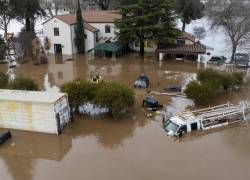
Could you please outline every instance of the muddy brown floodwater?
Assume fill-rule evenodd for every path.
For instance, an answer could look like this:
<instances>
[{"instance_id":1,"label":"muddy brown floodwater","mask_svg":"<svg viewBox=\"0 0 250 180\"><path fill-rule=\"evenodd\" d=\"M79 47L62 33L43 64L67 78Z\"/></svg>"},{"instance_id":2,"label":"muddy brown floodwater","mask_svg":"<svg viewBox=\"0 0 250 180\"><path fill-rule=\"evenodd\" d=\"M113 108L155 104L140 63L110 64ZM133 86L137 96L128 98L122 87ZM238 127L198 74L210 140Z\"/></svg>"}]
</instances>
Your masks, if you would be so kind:
<instances>
[{"instance_id":1,"label":"muddy brown floodwater","mask_svg":"<svg viewBox=\"0 0 250 180\"><path fill-rule=\"evenodd\" d=\"M62 135L58 136L46 134L20 131L12 131L13 138L0 148L0 180L28 180L32 179L45 180L134 180L165 180L169 179L176 180L180 179L191 180L250 180L250 125L246 123L204 134L199 133L187 135L181 139L169 138L161 126L161 122L146 119L146 112L141 109L142 98L147 94L144 90L136 90L136 104L132 117L119 120L114 120L107 117L92 118L88 116L77 116L75 121L66 128ZM98 70L105 80L117 80L131 86L138 75L144 73L150 77L150 90L160 90L167 85L183 85L195 76L195 71L204 67L195 63L170 61L166 62L158 62L154 55L147 54L144 59L140 59L136 54L131 54L118 59L106 59L94 58L90 55L84 56L76 56L73 61L67 61L67 57L58 57L50 56L49 64L37 66L31 64L23 64L17 68L17 73L35 78L45 91L57 91L59 85L77 78L88 78L91 72ZM162 103L166 104L169 111L180 111L193 104L190 100L179 98L171 98L163 96L156 96ZM249 90L244 90L239 94L232 94L221 97L216 103L223 103L229 100L236 101L250 99ZM5 71L5 65L0 65L0 70Z\"/></svg>"}]
</instances>

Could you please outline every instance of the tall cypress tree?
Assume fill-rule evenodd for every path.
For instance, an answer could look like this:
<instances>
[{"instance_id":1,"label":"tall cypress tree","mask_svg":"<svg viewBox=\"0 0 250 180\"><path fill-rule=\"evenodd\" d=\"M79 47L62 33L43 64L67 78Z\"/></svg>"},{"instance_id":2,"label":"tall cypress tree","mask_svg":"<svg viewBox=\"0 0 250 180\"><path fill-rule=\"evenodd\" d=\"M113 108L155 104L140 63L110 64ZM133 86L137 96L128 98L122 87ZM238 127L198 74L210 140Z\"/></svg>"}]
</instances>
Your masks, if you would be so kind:
<instances>
[{"instance_id":1,"label":"tall cypress tree","mask_svg":"<svg viewBox=\"0 0 250 180\"><path fill-rule=\"evenodd\" d=\"M177 34L176 25L176 17L174 13L174 5L173 0L120 0L120 6L122 18L116 22L116 26L120 31L118 35L119 40L125 43L130 43L135 41L139 41L140 51L140 55L143 56L144 54L144 44L147 39L152 40L156 43L169 43L174 41Z\"/></svg>"},{"instance_id":2,"label":"tall cypress tree","mask_svg":"<svg viewBox=\"0 0 250 180\"><path fill-rule=\"evenodd\" d=\"M75 42L78 52L79 53L85 53L85 38L84 27L82 13L80 4L79 0L78 0L78 4L76 16L77 21L77 25L75 33L76 33Z\"/></svg>"}]
</instances>

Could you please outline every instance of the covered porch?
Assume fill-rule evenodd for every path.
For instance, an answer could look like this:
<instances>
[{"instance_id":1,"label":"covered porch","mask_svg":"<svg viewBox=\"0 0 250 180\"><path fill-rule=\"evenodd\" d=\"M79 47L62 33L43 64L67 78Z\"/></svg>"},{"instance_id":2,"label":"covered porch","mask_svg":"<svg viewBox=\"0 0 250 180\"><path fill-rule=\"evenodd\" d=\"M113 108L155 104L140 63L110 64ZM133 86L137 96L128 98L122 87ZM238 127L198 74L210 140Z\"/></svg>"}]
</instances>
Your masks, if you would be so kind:
<instances>
[{"instance_id":1,"label":"covered porch","mask_svg":"<svg viewBox=\"0 0 250 180\"><path fill-rule=\"evenodd\" d=\"M201 62L202 55L206 54L206 46L205 46L198 41L193 44L187 45L176 45L165 47L158 48L157 51L159 60L163 60L167 58L169 59L184 60L190 60L194 61Z\"/></svg>"},{"instance_id":2,"label":"covered porch","mask_svg":"<svg viewBox=\"0 0 250 180\"><path fill-rule=\"evenodd\" d=\"M108 57L110 58L115 57L117 58L125 54L126 54L127 50L127 47L124 45L117 42L104 42L106 43L101 43L95 46L93 49L89 50L89 52L95 51L95 55L104 57Z\"/></svg>"}]
</instances>

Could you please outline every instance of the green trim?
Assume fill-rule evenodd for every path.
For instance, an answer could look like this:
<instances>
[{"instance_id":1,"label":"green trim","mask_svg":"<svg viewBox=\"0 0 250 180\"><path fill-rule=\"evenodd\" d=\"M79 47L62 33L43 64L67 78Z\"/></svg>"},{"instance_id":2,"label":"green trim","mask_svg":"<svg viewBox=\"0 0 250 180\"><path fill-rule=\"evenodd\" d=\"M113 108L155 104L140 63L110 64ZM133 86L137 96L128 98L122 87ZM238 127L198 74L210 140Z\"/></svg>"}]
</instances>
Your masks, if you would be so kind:
<instances>
[{"instance_id":1,"label":"green trim","mask_svg":"<svg viewBox=\"0 0 250 180\"><path fill-rule=\"evenodd\" d=\"M121 51L125 48L125 46L119 43L115 42L111 42L109 43L103 43L96 45L96 47L88 51L98 50L97 51L111 52L114 53Z\"/></svg>"}]
</instances>

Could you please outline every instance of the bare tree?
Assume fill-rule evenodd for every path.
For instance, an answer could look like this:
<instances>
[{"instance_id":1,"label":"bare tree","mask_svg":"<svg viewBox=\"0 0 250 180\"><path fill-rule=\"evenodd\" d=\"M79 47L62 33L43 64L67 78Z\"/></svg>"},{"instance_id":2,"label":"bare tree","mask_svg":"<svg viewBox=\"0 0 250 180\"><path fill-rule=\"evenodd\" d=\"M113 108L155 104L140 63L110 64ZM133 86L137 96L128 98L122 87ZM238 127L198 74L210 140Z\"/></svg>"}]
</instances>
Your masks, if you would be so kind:
<instances>
[{"instance_id":1,"label":"bare tree","mask_svg":"<svg viewBox=\"0 0 250 180\"><path fill-rule=\"evenodd\" d=\"M47 10L50 17L53 17L54 15L58 15L58 11L66 4L63 0L41 0L41 5L45 11L46 10Z\"/></svg>"},{"instance_id":2,"label":"bare tree","mask_svg":"<svg viewBox=\"0 0 250 180\"><path fill-rule=\"evenodd\" d=\"M193 32L194 36L200 40L204 39L206 36L207 35L206 32L205 28L201 26L196 26L193 28Z\"/></svg>"},{"instance_id":3,"label":"bare tree","mask_svg":"<svg viewBox=\"0 0 250 180\"><path fill-rule=\"evenodd\" d=\"M249 42L250 32L250 5L249 1L242 1L232 0L230 1L226 1L223 7L219 8L215 8L211 11L210 16L212 23L211 28L213 29L217 29L222 28L230 39L232 51L232 55L231 60L233 60L238 47L241 46L247 46Z\"/></svg>"},{"instance_id":4,"label":"bare tree","mask_svg":"<svg viewBox=\"0 0 250 180\"><path fill-rule=\"evenodd\" d=\"M82 4L86 6L81 8L88 8L86 7L87 5L90 9L94 9L97 8L103 10L105 10L114 9L119 1L120 0L82 0Z\"/></svg>"}]
</instances>

